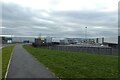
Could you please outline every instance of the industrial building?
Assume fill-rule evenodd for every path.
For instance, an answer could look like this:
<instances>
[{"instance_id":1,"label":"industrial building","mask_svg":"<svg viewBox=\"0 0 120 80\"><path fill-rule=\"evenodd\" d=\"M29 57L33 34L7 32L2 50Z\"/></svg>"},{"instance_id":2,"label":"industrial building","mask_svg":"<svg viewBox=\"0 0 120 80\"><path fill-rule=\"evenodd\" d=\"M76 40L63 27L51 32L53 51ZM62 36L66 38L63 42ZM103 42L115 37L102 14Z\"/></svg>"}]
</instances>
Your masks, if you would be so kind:
<instances>
[{"instance_id":1,"label":"industrial building","mask_svg":"<svg viewBox=\"0 0 120 80\"><path fill-rule=\"evenodd\" d=\"M104 43L104 38L103 37L101 38L97 38L95 39L95 43L102 44Z\"/></svg>"},{"instance_id":2,"label":"industrial building","mask_svg":"<svg viewBox=\"0 0 120 80\"><path fill-rule=\"evenodd\" d=\"M95 39L90 39L78 38L65 38L64 40L60 40L60 43L63 44L76 44L85 43L94 44L95 43Z\"/></svg>"},{"instance_id":3,"label":"industrial building","mask_svg":"<svg viewBox=\"0 0 120 80\"><path fill-rule=\"evenodd\" d=\"M44 38L35 38L35 41L33 45L36 46L44 46L46 43L46 39Z\"/></svg>"},{"instance_id":4,"label":"industrial building","mask_svg":"<svg viewBox=\"0 0 120 80\"><path fill-rule=\"evenodd\" d=\"M1 37L2 42L1 40L2 44L7 44L8 42L8 44L12 43L12 38L10 37Z\"/></svg>"},{"instance_id":5,"label":"industrial building","mask_svg":"<svg viewBox=\"0 0 120 80\"><path fill-rule=\"evenodd\" d=\"M51 37L47 37L43 38L41 37L37 37L39 38L35 38L33 45L34 46L46 46L59 45L60 43L61 42L54 41L56 40Z\"/></svg>"},{"instance_id":6,"label":"industrial building","mask_svg":"<svg viewBox=\"0 0 120 80\"><path fill-rule=\"evenodd\" d=\"M46 37L46 43L52 43L52 37Z\"/></svg>"},{"instance_id":7,"label":"industrial building","mask_svg":"<svg viewBox=\"0 0 120 80\"><path fill-rule=\"evenodd\" d=\"M17 37L12 37L13 42L16 43L25 43L23 42L27 43L25 42L29 43L27 42L32 43L33 43L35 38L36 37L26 37L28 36L24 37L16 36Z\"/></svg>"}]
</instances>

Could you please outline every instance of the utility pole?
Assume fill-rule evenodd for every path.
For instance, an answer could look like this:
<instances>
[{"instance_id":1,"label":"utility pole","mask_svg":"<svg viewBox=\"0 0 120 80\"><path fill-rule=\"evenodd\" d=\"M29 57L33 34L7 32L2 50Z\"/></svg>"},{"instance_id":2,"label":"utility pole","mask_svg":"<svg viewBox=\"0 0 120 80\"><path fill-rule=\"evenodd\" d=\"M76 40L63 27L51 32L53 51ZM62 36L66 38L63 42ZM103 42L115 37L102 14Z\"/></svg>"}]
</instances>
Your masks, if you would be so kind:
<instances>
[{"instance_id":1,"label":"utility pole","mask_svg":"<svg viewBox=\"0 0 120 80\"><path fill-rule=\"evenodd\" d=\"M39 35L39 38L41 38L41 32Z\"/></svg>"},{"instance_id":2,"label":"utility pole","mask_svg":"<svg viewBox=\"0 0 120 80\"><path fill-rule=\"evenodd\" d=\"M85 27L85 39L87 39L87 27Z\"/></svg>"},{"instance_id":3,"label":"utility pole","mask_svg":"<svg viewBox=\"0 0 120 80\"><path fill-rule=\"evenodd\" d=\"M87 44L87 27L85 27L85 40Z\"/></svg>"}]
</instances>

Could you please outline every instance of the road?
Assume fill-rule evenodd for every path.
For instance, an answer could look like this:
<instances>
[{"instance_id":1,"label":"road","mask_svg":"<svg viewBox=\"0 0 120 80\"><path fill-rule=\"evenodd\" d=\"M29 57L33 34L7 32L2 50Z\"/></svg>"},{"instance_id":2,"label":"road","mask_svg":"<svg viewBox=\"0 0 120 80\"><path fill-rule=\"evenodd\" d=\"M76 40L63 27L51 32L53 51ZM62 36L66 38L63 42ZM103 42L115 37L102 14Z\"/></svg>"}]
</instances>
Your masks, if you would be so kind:
<instances>
[{"instance_id":1,"label":"road","mask_svg":"<svg viewBox=\"0 0 120 80\"><path fill-rule=\"evenodd\" d=\"M22 46L23 45L17 44L14 49L13 52L10 65L8 71L7 78L56 78L54 74L53 76L53 73L52 73L47 69L40 63L34 58L33 57L33 56L28 53Z\"/></svg>"}]
</instances>

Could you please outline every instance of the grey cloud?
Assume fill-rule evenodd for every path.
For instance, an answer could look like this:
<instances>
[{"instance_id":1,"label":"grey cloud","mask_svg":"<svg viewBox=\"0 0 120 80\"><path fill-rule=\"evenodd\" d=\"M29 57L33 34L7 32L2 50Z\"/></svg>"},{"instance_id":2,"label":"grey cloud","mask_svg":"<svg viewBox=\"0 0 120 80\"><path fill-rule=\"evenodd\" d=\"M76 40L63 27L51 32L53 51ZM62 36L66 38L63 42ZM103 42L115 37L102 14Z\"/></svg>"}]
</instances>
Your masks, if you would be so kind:
<instances>
[{"instance_id":1,"label":"grey cloud","mask_svg":"<svg viewBox=\"0 0 120 80\"><path fill-rule=\"evenodd\" d=\"M3 29L3 34L7 34L22 35L35 36L41 34L39 33L45 34L49 34L52 36L69 37L84 37L85 33L85 26L88 26L88 35L89 37L102 36L110 36L108 35L116 36L117 32L116 34L117 31L111 29L109 30L104 30L104 28L116 28L117 26L117 12L108 12L90 11L63 11L59 12L59 11L48 12L44 10L34 10L27 8L25 8L15 4L3 4L3 13L2 17L3 21L3 25L1 25L6 27L7 28ZM105 27L101 30L95 29L92 28L95 26L103 26ZM43 12L48 14L49 16L46 17L42 15ZM34 19L35 18L39 19L38 20L38 21ZM41 28L44 27L46 28Z\"/></svg>"},{"instance_id":2,"label":"grey cloud","mask_svg":"<svg viewBox=\"0 0 120 80\"><path fill-rule=\"evenodd\" d=\"M66 11L62 12L56 12L52 14L55 15L57 18L57 16L66 18L68 18L64 20L67 22L72 22L70 23L74 22L72 23L77 23L80 25L72 25L72 27L76 28L76 32L82 31L81 30L81 28L79 27L85 28L83 27L88 26L89 28L89 32L95 32L98 33L98 36L117 36L117 31L119 30L115 29L118 27L117 18L117 11L115 12L107 12L91 11ZM93 29L94 26L103 27L102 31L98 29L94 30L96 29ZM95 35L91 33L88 35L90 36ZM84 33L83 29L82 30Z\"/></svg>"},{"instance_id":3,"label":"grey cloud","mask_svg":"<svg viewBox=\"0 0 120 80\"><path fill-rule=\"evenodd\" d=\"M28 9L21 7L16 4L9 4L5 3L2 5L3 15L2 13L3 20L9 20L20 21L24 21L22 20L26 21L24 20L30 20L30 19L32 15L31 11Z\"/></svg>"},{"instance_id":4,"label":"grey cloud","mask_svg":"<svg viewBox=\"0 0 120 80\"><path fill-rule=\"evenodd\" d=\"M65 17L69 18L65 20L69 21L74 22L87 24L87 22L90 26L90 24L93 25L104 26L102 25L107 26L109 26L107 25L114 27L112 26L117 26L117 11L115 12L108 12L94 11L64 11L62 12L54 12L53 15L55 15L57 18L57 16L61 17Z\"/></svg>"}]
</instances>

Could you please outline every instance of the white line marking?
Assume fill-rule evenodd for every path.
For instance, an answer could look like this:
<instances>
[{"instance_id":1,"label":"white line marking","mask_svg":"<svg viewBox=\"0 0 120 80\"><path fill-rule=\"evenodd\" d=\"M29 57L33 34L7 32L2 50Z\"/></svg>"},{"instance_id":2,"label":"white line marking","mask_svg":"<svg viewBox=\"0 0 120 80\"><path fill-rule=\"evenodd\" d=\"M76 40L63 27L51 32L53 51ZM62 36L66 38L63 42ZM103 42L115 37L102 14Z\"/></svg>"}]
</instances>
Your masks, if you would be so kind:
<instances>
[{"instance_id":1,"label":"white line marking","mask_svg":"<svg viewBox=\"0 0 120 80\"><path fill-rule=\"evenodd\" d=\"M13 54L13 52L14 48L13 48L10 58L7 68L5 76L5 80L7 78L8 72L10 65Z\"/></svg>"}]
</instances>

